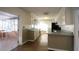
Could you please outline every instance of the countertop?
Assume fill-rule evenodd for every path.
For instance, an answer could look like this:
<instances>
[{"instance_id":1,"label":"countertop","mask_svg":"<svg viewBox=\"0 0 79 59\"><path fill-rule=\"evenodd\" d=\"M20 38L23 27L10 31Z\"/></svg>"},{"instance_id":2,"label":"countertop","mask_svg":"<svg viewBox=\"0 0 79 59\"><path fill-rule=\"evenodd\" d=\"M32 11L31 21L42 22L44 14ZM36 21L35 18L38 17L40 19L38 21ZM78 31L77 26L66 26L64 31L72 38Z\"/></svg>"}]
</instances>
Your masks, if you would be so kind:
<instances>
[{"instance_id":1,"label":"countertop","mask_svg":"<svg viewBox=\"0 0 79 59\"><path fill-rule=\"evenodd\" d=\"M31 29L26 28L22 30L24 30L35 31L39 30L38 29L30 28Z\"/></svg>"},{"instance_id":2,"label":"countertop","mask_svg":"<svg viewBox=\"0 0 79 59\"><path fill-rule=\"evenodd\" d=\"M63 31L53 32L48 32L48 35L62 35L69 36L73 36L73 32L67 31L61 30Z\"/></svg>"}]
</instances>

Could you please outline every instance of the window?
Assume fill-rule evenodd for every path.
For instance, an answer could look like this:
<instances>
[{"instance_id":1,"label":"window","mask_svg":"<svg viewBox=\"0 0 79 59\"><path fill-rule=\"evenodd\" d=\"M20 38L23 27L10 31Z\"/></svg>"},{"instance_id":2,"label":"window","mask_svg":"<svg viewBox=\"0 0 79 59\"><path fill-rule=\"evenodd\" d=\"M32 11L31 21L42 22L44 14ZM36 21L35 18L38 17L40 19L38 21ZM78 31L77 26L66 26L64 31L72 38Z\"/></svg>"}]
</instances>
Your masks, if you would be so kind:
<instances>
[{"instance_id":1,"label":"window","mask_svg":"<svg viewBox=\"0 0 79 59\"><path fill-rule=\"evenodd\" d=\"M6 19L4 20L0 20L0 31L10 32L13 31L17 31L18 25L17 27L18 23L18 20L16 19L11 19L13 20L9 19L11 20Z\"/></svg>"}]
</instances>

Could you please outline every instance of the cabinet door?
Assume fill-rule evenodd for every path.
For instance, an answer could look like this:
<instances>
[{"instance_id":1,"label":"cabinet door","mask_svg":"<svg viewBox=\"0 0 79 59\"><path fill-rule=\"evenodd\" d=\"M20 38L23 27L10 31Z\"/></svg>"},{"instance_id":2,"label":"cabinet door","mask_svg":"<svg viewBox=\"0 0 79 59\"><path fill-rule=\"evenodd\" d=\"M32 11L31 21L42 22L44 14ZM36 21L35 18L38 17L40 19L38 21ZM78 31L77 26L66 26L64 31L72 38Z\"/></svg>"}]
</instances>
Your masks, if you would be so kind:
<instances>
[{"instance_id":1,"label":"cabinet door","mask_svg":"<svg viewBox=\"0 0 79 59\"><path fill-rule=\"evenodd\" d=\"M71 8L67 7L66 9L65 7L65 22L68 26L69 25L73 24L73 13Z\"/></svg>"}]
</instances>

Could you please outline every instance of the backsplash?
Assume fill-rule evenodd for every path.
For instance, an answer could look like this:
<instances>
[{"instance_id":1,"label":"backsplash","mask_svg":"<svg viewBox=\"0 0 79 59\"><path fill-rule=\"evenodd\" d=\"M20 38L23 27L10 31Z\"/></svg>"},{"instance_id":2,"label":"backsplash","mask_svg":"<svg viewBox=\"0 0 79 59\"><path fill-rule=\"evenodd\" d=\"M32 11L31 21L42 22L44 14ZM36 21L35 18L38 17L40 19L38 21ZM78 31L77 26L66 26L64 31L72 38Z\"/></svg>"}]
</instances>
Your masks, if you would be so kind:
<instances>
[{"instance_id":1,"label":"backsplash","mask_svg":"<svg viewBox=\"0 0 79 59\"><path fill-rule=\"evenodd\" d=\"M74 25L60 25L61 29L62 30L72 32L74 33ZM49 32L51 32L51 28L49 26L48 31Z\"/></svg>"},{"instance_id":2,"label":"backsplash","mask_svg":"<svg viewBox=\"0 0 79 59\"><path fill-rule=\"evenodd\" d=\"M74 25L61 25L61 29L64 30L72 32L74 32Z\"/></svg>"}]
</instances>

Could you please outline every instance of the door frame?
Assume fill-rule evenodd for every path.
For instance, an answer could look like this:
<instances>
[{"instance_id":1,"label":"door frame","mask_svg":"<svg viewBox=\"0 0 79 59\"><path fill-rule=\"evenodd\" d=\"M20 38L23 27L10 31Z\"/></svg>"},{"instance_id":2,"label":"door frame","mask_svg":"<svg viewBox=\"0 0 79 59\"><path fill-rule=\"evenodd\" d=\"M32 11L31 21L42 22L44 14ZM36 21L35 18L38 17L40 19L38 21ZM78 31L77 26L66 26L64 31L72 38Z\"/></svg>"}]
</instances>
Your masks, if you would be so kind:
<instances>
[{"instance_id":1,"label":"door frame","mask_svg":"<svg viewBox=\"0 0 79 59\"><path fill-rule=\"evenodd\" d=\"M79 51L79 26L78 28L79 22L79 9L75 10L74 11L74 51Z\"/></svg>"},{"instance_id":2,"label":"door frame","mask_svg":"<svg viewBox=\"0 0 79 59\"><path fill-rule=\"evenodd\" d=\"M20 24L19 20L20 22L20 17L19 16L12 13L11 13L4 11L0 11L4 14L10 14L16 16L18 21L18 26L17 24L18 28L18 35L17 46L21 44L20 43L19 40L20 42L19 35L19 31L20 27L19 29ZM11 50L15 48L17 48L15 47L13 48L11 48Z\"/></svg>"}]
</instances>

